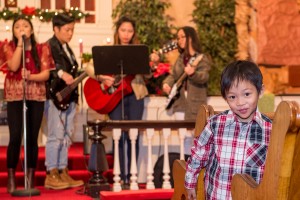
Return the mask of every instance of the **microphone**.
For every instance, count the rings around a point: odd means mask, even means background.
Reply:
[[[25,41],[26,37],[26,35],[24,33],[22,36],[23,41]]]

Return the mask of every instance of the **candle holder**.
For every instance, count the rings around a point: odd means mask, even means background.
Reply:
[[[108,170],[108,164],[105,153],[105,148],[103,143],[101,141],[107,137],[101,133],[102,130],[105,126],[105,124],[101,123],[103,121],[97,120],[87,121],[88,128],[89,126],[92,130],[90,135],[89,133],[89,139],[92,140],[89,162],[88,167],[89,171],[93,173],[93,176],[91,177],[86,185],[86,193],[93,198],[95,198],[99,197],[101,191],[110,191],[110,187],[106,179],[103,175],[104,171]]]

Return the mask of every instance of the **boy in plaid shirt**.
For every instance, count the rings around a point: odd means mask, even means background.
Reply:
[[[262,75],[257,65],[249,61],[235,61],[227,66],[224,70],[221,77],[221,93],[231,109],[225,111],[210,118],[202,133],[194,139],[194,144],[191,150],[191,156],[187,162],[187,169],[185,177],[185,185],[188,195],[188,199],[196,199],[196,194],[195,190],[199,173],[202,168],[206,168],[205,176],[204,178],[206,199],[216,200],[231,199],[231,182],[234,174],[249,174],[258,184],[262,180],[265,164],[268,146],[269,146],[272,122],[268,117],[260,113],[257,106],[259,98],[263,95],[264,88]]]

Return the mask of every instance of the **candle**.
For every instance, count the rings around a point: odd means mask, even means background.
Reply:
[[[106,43],[108,46],[111,42],[111,40],[108,36],[106,39]]]
[[[80,57],[82,57],[83,51],[83,40],[81,39],[79,39],[79,49],[80,55],[79,53]]]

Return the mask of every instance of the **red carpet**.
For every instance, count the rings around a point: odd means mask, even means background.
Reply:
[[[127,200],[167,200],[171,199],[174,191],[173,189],[157,189],[151,190],[142,189],[138,190],[125,190],[120,192],[102,191],[100,194],[100,199],[103,200],[114,200],[118,199]]]
[[[0,199],[3,200],[30,200],[64,200],[68,199],[73,200],[91,200],[92,198],[86,194],[82,194],[81,188],[77,188],[62,190],[48,190],[41,186],[36,188],[42,193],[38,196],[26,197],[14,197],[7,193],[6,192],[6,188],[0,188]],[[173,189],[166,190],[162,189],[148,190],[142,189],[135,191],[124,191],[118,192],[102,191],[100,194],[100,200],[117,200],[119,199],[124,200],[167,200],[171,199],[173,193]]]
[[[73,200],[88,200],[93,199],[89,196],[81,194],[77,194],[77,190],[81,189],[80,188],[76,188],[63,190],[48,190],[46,189],[42,186],[36,188],[42,193],[38,196],[26,197],[14,197],[7,193],[6,192],[6,188],[0,188],[0,199],[3,200],[23,200],[27,199],[38,200],[36,199],[43,200],[64,200],[68,199]]]
[[[39,155],[36,172],[35,181],[36,188],[40,191],[41,195],[37,196],[27,197],[14,197],[6,192],[7,179],[6,158],[6,151],[7,147],[3,146],[0,146],[0,199],[7,200],[23,199],[62,200],[68,199],[75,200],[82,200],[91,199],[93,198],[84,193],[84,188],[82,187],[63,190],[48,190],[43,187],[46,174],[44,165],[45,159],[45,148],[40,146],[39,151]],[[173,193],[173,189],[169,190],[159,189],[152,190],[148,190],[144,189],[146,185],[140,185],[140,190],[133,191],[125,190],[120,192],[102,191],[100,194],[101,200],[115,200],[119,199],[126,200],[143,200],[162,200],[171,199]],[[87,184],[92,175],[88,170],[88,161],[89,157],[83,154],[83,143],[76,143],[71,146],[69,153],[69,172],[71,176],[75,179],[82,179]],[[20,190],[24,185],[24,178],[23,167],[20,161],[17,170],[16,177],[17,189]],[[103,174],[111,185],[113,182],[113,176],[112,172],[113,164],[113,156],[109,154],[106,156],[109,166],[109,170],[103,173]],[[22,150],[22,156],[24,155]]]
[[[68,159],[69,164],[68,166],[70,175],[75,179],[81,179],[87,182],[92,174],[88,170],[88,161],[89,157],[83,154],[83,143],[74,143],[71,147],[69,151],[69,161]],[[45,167],[45,147],[39,147],[38,161],[36,170],[35,183],[36,186],[43,186],[46,174]],[[7,179],[6,158],[6,154],[7,146],[0,146],[0,187],[6,187]],[[22,162],[19,161],[16,171],[16,178],[17,186],[24,187],[24,179],[23,166],[20,164],[23,163],[23,150],[22,148],[21,158]],[[106,155],[110,170],[104,173],[107,177],[108,181],[111,183],[113,182],[112,178],[113,158],[111,154]]]

